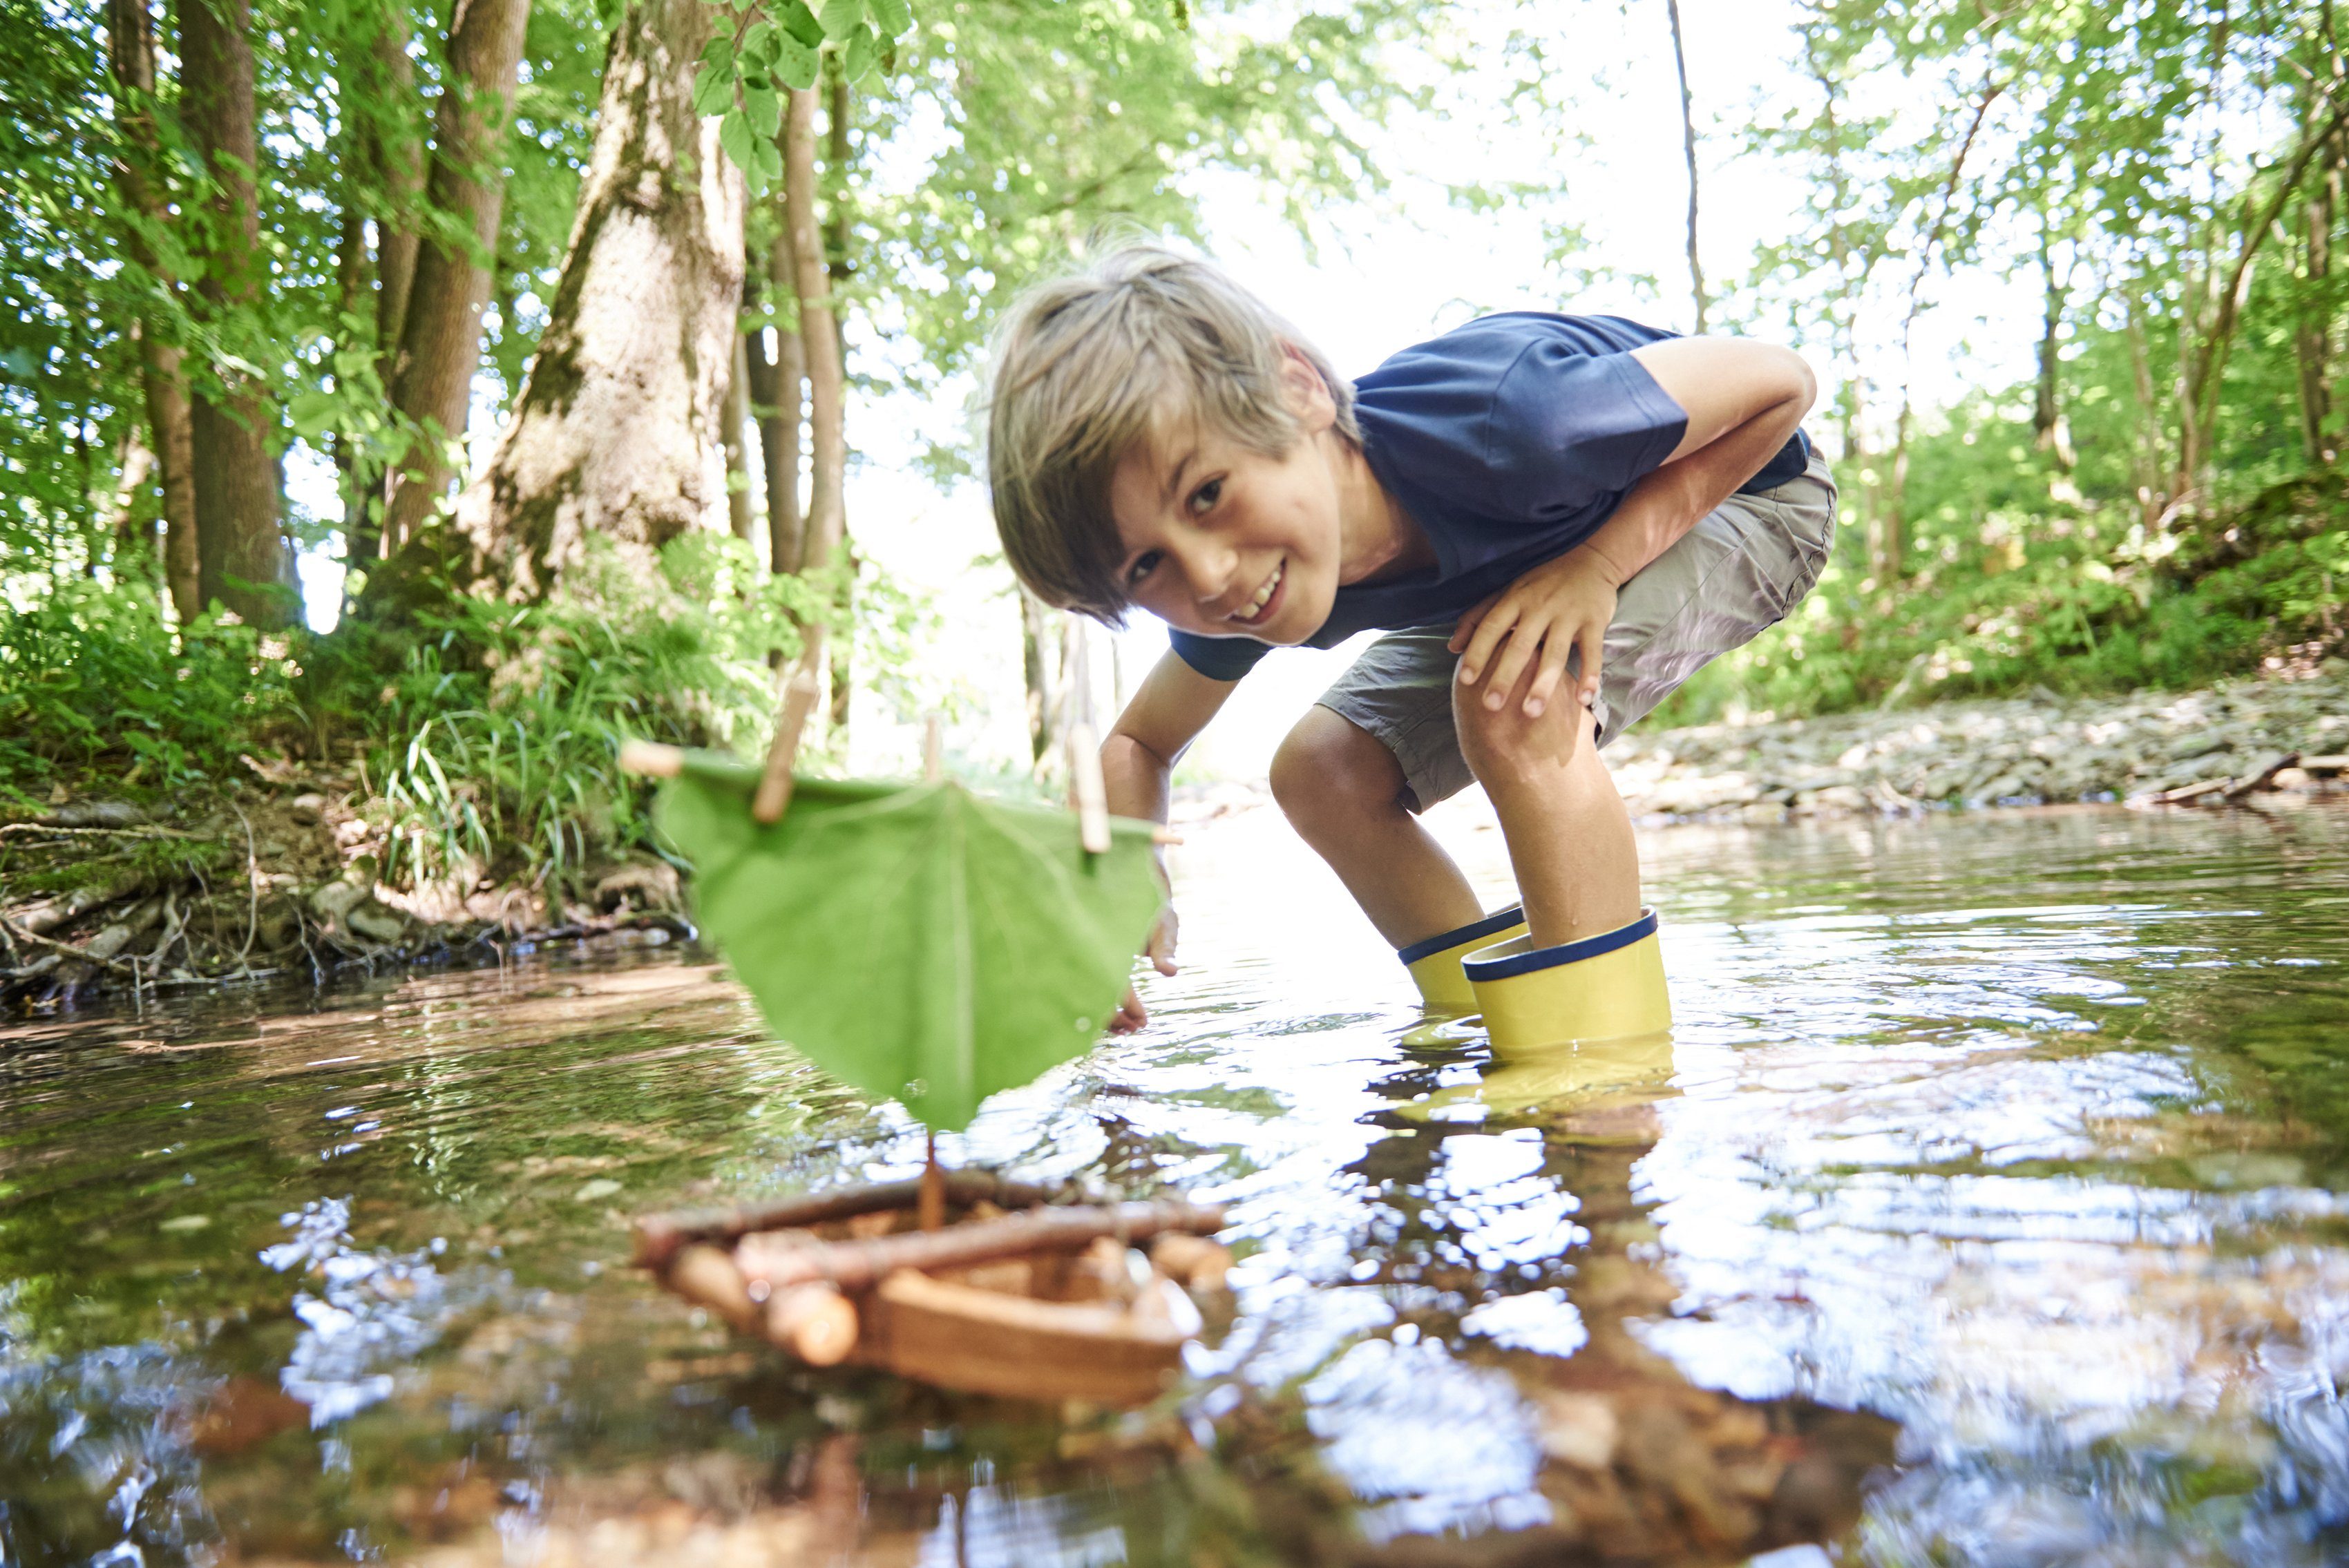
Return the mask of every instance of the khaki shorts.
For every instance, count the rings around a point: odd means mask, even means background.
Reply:
[[[1606,635],[1600,694],[1594,705],[1600,747],[1637,722],[1706,663],[1748,641],[1785,615],[1813,587],[1828,554],[1835,531],[1837,490],[1827,463],[1816,454],[1804,474],[1764,493],[1733,495],[1624,586]],[[1447,648],[1452,624],[1389,633],[1367,649],[1318,702],[1381,740],[1396,758],[1406,776],[1412,810],[1423,810],[1475,782],[1454,735],[1451,691],[1457,657]]]

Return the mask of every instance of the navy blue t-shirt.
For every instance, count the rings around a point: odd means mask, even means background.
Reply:
[[[1377,479],[1427,534],[1437,566],[1389,582],[1338,589],[1330,616],[1304,645],[1330,648],[1365,629],[1423,626],[1449,622],[1539,563],[1566,552],[1600,528],[1632,486],[1661,465],[1685,433],[1686,414],[1628,351],[1677,335],[1617,317],[1516,312],[1486,316],[1395,355],[1355,385],[1364,456]],[[1173,629],[1171,645],[1196,671],[1216,680],[1237,680],[1275,646],[1246,636],[1209,637]],[[1766,490],[1800,476],[1810,458],[1800,432],[1742,490]]]

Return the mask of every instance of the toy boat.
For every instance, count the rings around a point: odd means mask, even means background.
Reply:
[[[672,1291],[815,1367],[859,1363],[959,1391],[1037,1399],[1131,1406],[1155,1397],[1180,1365],[1182,1346],[1203,1328],[1195,1295],[1220,1292],[1230,1254],[1206,1238],[1225,1223],[1222,1207],[1168,1201],[1097,1205],[1054,1202],[1044,1189],[965,1171],[944,1176],[942,1223],[922,1229],[923,1181],[858,1185],[747,1208],[648,1216],[636,1224],[636,1261]]]

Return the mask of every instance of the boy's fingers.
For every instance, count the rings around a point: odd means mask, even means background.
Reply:
[[[1537,717],[1545,711],[1566,674],[1568,654],[1572,645],[1553,636],[1545,645],[1537,672],[1523,706],[1525,713],[1529,717]]]
[[[1461,616],[1447,644],[1448,650],[1456,655],[1462,653],[1487,613],[1507,590],[1504,589],[1489,595]]]
[[[1530,622],[1521,622],[1516,627],[1495,664],[1486,685],[1485,706],[1496,710],[1505,705],[1524,671],[1541,648],[1542,628]]]
[[[1578,690],[1586,707],[1595,701],[1600,690],[1605,626],[1601,624],[1584,628],[1578,634],[1577,644],[1581,653],[1581,677]]]
[[[1124,998],[1108,1024],[1109,1031],[1113,1034],[1131,1033],[1146,1024],[1148,1016],[1135,991],[1130,986]]]
[[[1465,684],[1475,684],[1482,677],[1498,645],[1516,624],[1519,613],[1514,603],[1504,599],[1485,613],[1461,657],[1460,678]]]

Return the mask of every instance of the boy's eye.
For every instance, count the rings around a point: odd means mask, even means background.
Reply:
[[[1138,584],[1146,579],[1162,559],[1159,552],[1146,552],[1136,559],[1128,569],[1127,578],[1129,584]]]
[[[1218,477],[1207,480],[1193,492],[1189,500],[1190,509],[1195,515],[1201,515],[1212,510],[1220,497],[1223,480]]]

